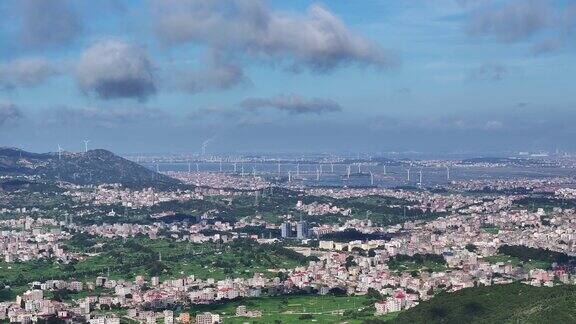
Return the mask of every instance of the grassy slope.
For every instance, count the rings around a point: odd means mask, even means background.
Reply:
[[[191,307],[191,311],[192,315],[206,311],[220,314],[224,323],[274,323],[279,320],[282,323],[338,323],[342,322],[355,323],[361,323],[367,319],[373,319],[374,310],[373,309],[374,300],[366,296],[296,295],[282,296],[244,299],[236,301],[232,301],[221,304],[205,305],[195,305]],[[245,305],[250,310],[262,310],[263,316],[257,318],[235,317],[235,308],[240,305]],[[341,314],[345,311],[362,309],[367,308],[366,316],[348,316]],[[304,319],[299,317],[303,314],[310,314],[312,318]]]
[[[550,288],[542,287],[534,287],[519,283],[514,284],[464,289],[456,293],[439,295],[427,302],[422,303],[414,308],[402,313],[396,318],[395,323],[576,323],[576,286],[558,286]]]

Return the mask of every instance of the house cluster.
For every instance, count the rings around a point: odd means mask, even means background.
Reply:
[[[123,187],[118,184],[107,184],[94,187],[86,187],[74,186],[69,188],[70,190],[65,192],[64,195],[71,196],[76,200],[83,203],[89,203],[93,205],[120,205],[124,207],[136,209],[144,207],[149,207],[163,202],[174,201],[185,201],[193,199],[203,199],[202,195],[194,191],[188,190],[160,191],[150,188],[139,190],[134,190]]]
[[[352,208],[342,208],[337,206],[333,206],[331,203],[326,204],[315,202],[309,204],[305,204],[301,201],[298,201],[296,205],[295,209],[304,212],[311,216],[318,216],[330,214],[341,214],[345,216],[349,216],[352,212]]]
[[[39,259],[54,258],[65,264],[77,257],[75,254],[68,252],[61,248],[60,242],[68,239],[72,236],[59,228],[59,224],[56,220],[39,218],[24,217],[17,219],[9,219],[0,221],[0,255],[6,263],[23,262]]]
[[[237,164],[235,174],[222,173],[218,172],[167,172],[168,175],[182,181],[182,182],[200,187],[206,187],[218,189],[228,189],[251,190],[256,190],[270,187],[270,183],[259,176],[257,170],[250,169]]]

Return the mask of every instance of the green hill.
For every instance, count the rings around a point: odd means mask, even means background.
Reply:
[[[108,183],[120,183],[127,187],[145,187],[168,188],[182,185],[179,181],[164,175],[157,173],[131,161],[127,160],[108,151],[99,149],[80,153],[63,152],[60,156],[56,153],[50,153],[36,154],[13,148],[0,148],[0,175],[14,175],[35,176],[41,179],[50,181],[59,180],[82,185],[92,184],[96,185]]]
[[[576,286],[534,287],[519,283],[464,289],[455,293],[443,293],[413,308],[399,314],[394,323],[480,323],[576,323]]]

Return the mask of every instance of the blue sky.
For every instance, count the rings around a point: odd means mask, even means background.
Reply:
[[[530,0],[417,0],[409,1],[375,0],[354,1],[174,0],[113,1],[5,0],[0,7],[0,93],[0,145],[17,146],[36,151],[53,151],[59,142],[66,150],[81,150],[83,138],[90,138],[94,146],[121,152],[197,152],[204,141],[210,139],[211,151],[425,151],[429,152],[531,150],[576,150],[573,139],[575,71],[576,1]]]

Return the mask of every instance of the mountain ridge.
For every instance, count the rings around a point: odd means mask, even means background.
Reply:
[[[96,185],[108,183],[120,183],[124,186],[137,188],[146,187],[164,188],[182,186],[181,182],[177,180],[150,170],[136,163],[123,158],[109,151],[102,149],[96,149],[78,153],[74,152],[64,152],[34,153],[11,147],[0,147],[0,174],[30,176],[36,176],[43,180],[54,181],[63,181],[81,185]]]

